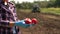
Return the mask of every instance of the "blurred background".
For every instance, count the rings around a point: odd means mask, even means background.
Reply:
[[[9,0],[14,3],[15,3],[16,8],[17,12],[18,18],[21,20],[25,18],[28,18],[26,17],[33,19],[31,18],[36,18],[38,20],[38,24],[35,25],[35,26],[27,28],[24,28],[20,27],[20,31],[19,34],[20,34],[20,32],[23,34],[60,34],[60,0]],[[35,12],[31,12],[35,10],[32,10],[35,8],[32,8],[36,5],[38,5],[38,8],[40,9],[37,9],[41,12],[36,12],[38,11]]]

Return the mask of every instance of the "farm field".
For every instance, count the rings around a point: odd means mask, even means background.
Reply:
[[[35,25],[35,26],[27,28],[24,28],[20,27],[20,30],[22,34],[60,34],[60,11],[59,10],[60,8],[56,8],[56,10],[51,10],[53,9],[55,8],[50,8],[46,9],[42,8],[41,11],[41,13],[33,13],[29,12],[32,10],[18,10],[17,12],[18,18],[22,20],[22,19],[27,18],[32,18],[30,19],[35,18],[38,20],[38,24]],[[50,11],[51,11],[53,12],[51,14]],[[20,34],[20,32],[18,33]],[[49,12],[48,12],[48,11],[49,11]]]

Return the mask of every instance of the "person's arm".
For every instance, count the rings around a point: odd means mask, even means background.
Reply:
[[[33,25],[37,24],[38,21],[34,18],[31,20],[29,18],[25,18],[27,19],[17,21],[15,22],[10,22],[10,26],[13,26],[11,27],[16,26],[17,26],[26,28],[31,26],[35,26]]]
[[[21,27],[26,28],[30,26],[30,24],[25,24],[25,21],[23,20],[19,20],[21,21],[11,22],[10,21],[9,26],[14,27],[12,26],[17,26]]]

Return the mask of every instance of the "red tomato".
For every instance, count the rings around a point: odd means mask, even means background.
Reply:
[[[31,24],[31,22],[32,22],[30,18],[26,18],[25,21],[26,24]]]
[[[33,18],[32,20],[32,24],[37,24],[37,22],[38,22],[36,18]]]

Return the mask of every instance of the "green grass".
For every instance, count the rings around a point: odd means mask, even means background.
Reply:
[[[46,13],[52,13],[53,14],[60,15],[60,8],[41,8],[41,12]]]
[[[60,8],[41,8],[41,12],[43,13],[47,13],[52,14],[60,15]],[[33,10],[30,9],[18,9],[19,11],[29,13]]]
[[[33,10],[29,9],[17,9],[17,11],[28,13],[29,13]]]

